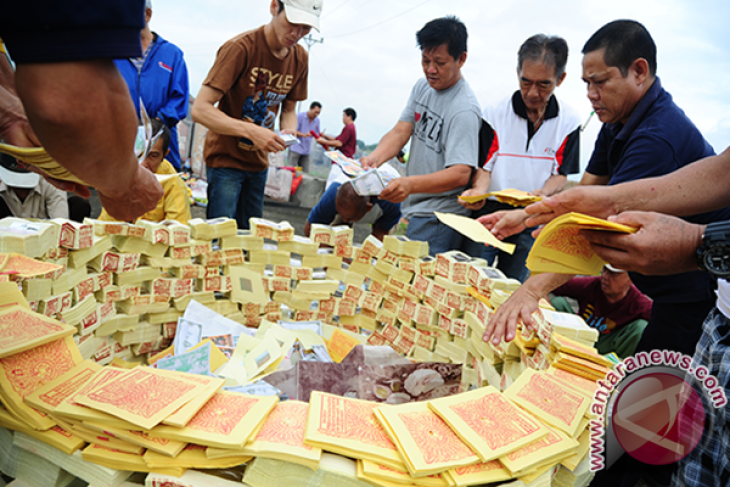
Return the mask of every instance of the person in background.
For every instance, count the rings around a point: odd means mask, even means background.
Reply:
[[[146,0],[145,13],[145,26],[141,32],[142,56],[115,60],[116,65],[126,82],[139,117],[139,103],[141,99],[149,117],[161,120],[170,129],[170,152],[167,159],[177,171],[181,169],[177,127],[178,122],[186,117],[188,109],[189,95],[188,73],[182,50],[150,29],[150,20],[152,16],[152,0]]]
[[[449,16],[430,21],[415,35],[421,51],[421,62],[424,75],[413,87],[408,101],[396,125],[383,137],[374,151],[359,160],[365,168],[378,167],[397,155],[410,139],[409,161],[406,167],[406,176],[392,180],[380,195],[381,199],[396,203],[403,202],[403,215],[409,220],[407,238],[428,242],[430,255],[461,248],[464,236],[437,220],[434,211],[467,215],[469,211],[457,203],[457,196],[465,190],[478,161],[478,137],[482,119],[480,106],[471,88],[462,75],[461,70],[467,58],[467,28],[458,18]]]
[[[272,18],[268,24],[241,34],[228,41],[219,49],[216,60],[201,88],[192,110],[193,119],[208,128],[204,151],[208,180],[207,218],[227,217],[235,218],[239,229],[249,229],[249,217],[261,217],[263,213],[264,191],[267,177],[269,153],[286,150],[285,141],[272,130],[279,111],[281,133],[294,134],[297,126],[296,102],[307,99],[308,56],[306,50],[297,42],[314,28],[319,30],[319,19],[323,6],[323,0],[271,0],[269,7]]]
[[[127,87],[112,59],[141,56],[140,31],[144,26],[144,2],[140,0],[113,0],[82,4],[39,0],[31,2],[9,2],[3,5],[3,13],[0,17],[0,35],[18,69],[14,72],[6,56],[0,56],[0,139],[18,147],[34,147],[42,145],[57,162],[73,174],[82,175],[85,182],[96,188],[102,203],[118,218],[131,219],[153,208],[162,196],[162,189],[153,174],[138,164],[134,151],[137,122]],[[87,198],[91,195],[89,189],[84,185],[48,178],[55,186]]]
[[[297,116],[298,123],[296,133],[298,139],[297,143],[291,146],[289,152],[288,166],[292,167],[302,167],[302,172],[309,173],[309,164],[312,142],[311,137],[313,137],[312,133],[316,134],[320,134],[320,121],[319,117],[322,107],[319,102],[315,101],[310,104],[309,110],[305,112],[300,112]]]
[[[57,218],[70,219],[81,223],[85,217],[90,217],[91,207],[88,200],[75,195],[67,197],[65,192],[55,187],[35,173],[21,167],[14,158],[5,154],[0,154],[0,219],[10,216],[18,218],[49,219]]]
[[[651,315],[652,301],[638,290],[632,283],[628,273],[609,264],[603,268],[600,276],[575,277],[552,292],[555,297],[551,299],[551,304],[559,311],[574,312],[565,297],[576,299],[579,305],[578,313],[588,325],[598,330],[600,334],[596,346],[599,353],[604,354],[614,352],[623,359],[633,354]]]
[[[333,182],[327,189],[320,200],[310,213],[304,228],[305,235],[309,236],[311,224],[337,225],[342,224],[351,224],[359,221],[368,213],[373,211],[378,213],[372,227],[372,235],[382,241],[384,237],[399,222],[401,217],[400,204],[382,200],[374,196],[361,196],[356,192],[352,183],[348,182]]]
[[[159,222],[165,220],[175,220],[181,223],[187,223],[191,217],[190,203],[187,187],[166,157],[170,152],[170,141],[171,133],[161,120],[156,119],[152,121],[153,134],[159,134],[153,146],[142,163],[145,168],[160,176],[167,176],[160,178],[164,193],[163,198],[158,202],[157,207],[138,218],[150,221]],[[99,219],[105,221],[116,221],[103,208]]]
[[[340,150],[346,157],[353,158],[357,148],[356,128],[354,122],[357,116],[356,111],[352,108],[346,108],[343,112],[342,120],[344,124],[342,132],[335,138],[322,133],[320,138],[317,139],[317,142],[325,146]]]
[[[484,108],[484,131],[487,159],[479,162],[484,166],[476,171],[472,179],[472,188],[464,192],[464,197],[508,189],[517,189],[541,196],[549,196],[564,189],[568,174],[579,173],[579,151],[580,121],[576,112],[557,98],[554,93],[565,79],[568,54],[568,44],[562,37],[537,34],[527,39],[518,50],[517,75],[520,89],[495,106]],[[517,246],[512,254],[469,240],[464,247],[465,253],[486,259],[492,265],[498,256],[497,267],[507,276],[524,282],[529,273],[524,263],[534,242],[529,228],[517,234],[504,240]],[[503,218],[524,221],[527,217],[523,211],[492,198],[471,204],[459,200],[465,207],[475,210],[473,216],[490,229]]]

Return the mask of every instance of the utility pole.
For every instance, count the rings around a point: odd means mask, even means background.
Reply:
[[[316,44],[321,44],[324,42],[324,38],[317,39],[313,38],[311,33],[301,39],[306,43],[308,55],[309,55],[312,46]],[[297,104],[296,112],[299,113],[301,110],[301,100]]]

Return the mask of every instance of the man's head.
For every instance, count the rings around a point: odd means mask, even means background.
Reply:
[[[322,106],[319,102],[315,101],[314,101],[310,104],[310,108],[308,112],[308,117],[312,120],[318,116],[319,116],[321,112]]]
[[[587,84],[589,100],[602,123],[625,123],[645,93],[651,86],[655,78],[657,66],[656,57],[656,46],[650,34],[642,24],[631,20],[617,20],[603,26],[587,41],[583,48],[583,79]]]
[[[418,45],[422,52],[422,68],[430,86],[437,90],[445,90],[455,85],[461,78],[461,68],[466,60],[467,40],[467,31],[465,25],[453,15],[429,21],[416,35]]]
[[[347,125],[354,122],[357,116],[356,111],[352,108],[347,108],[343,110],[343,123]]]
[[[612,301],[617,301],[623,298],[628,292],[632,283],[630,278],[627,272],[623,270],[615,268],[609,265],[607,265],[602,269],[600,278],[601,290],[607,298]]]
[[[323,4],[323,0],[271,0],[270,11],[273,17],[272,24],[277,42],[283,47],[290,48],[297,44],[298,41],[309,33],[312,27],[319,31],[319,20],[322,10]]]
[[[345,223],[353,223],[358,221],[364,217],[369,212],[373,205],[370,201],[369,197],[358,195],[350,181],[343,184],[338,188],[335,202],[337,212]]]
[[[148,169],[153,173],[156,173],[165,158],[169,152],[170,132],[168,128],[158,119],[153,119],[151,123],[152,127],[152,131],[154,135],[160,133],[159,137],[143,162],[142,165]]]
[[[151,18],[152,14],[152,1],[150,0],[146,0],[145,5],[145,14],[146,24],[148,24]]]
[[[561,37],[538,34],[527,39],[520,47],[518,54],[518,61],[517,72],[520,84],[520,88],[523,101],[529,110],[535,110],[542,112],[546,107],[548,102],[556,87],[562,83],[566,75],[565,71],[568,55],[568,46],[566,41]]]

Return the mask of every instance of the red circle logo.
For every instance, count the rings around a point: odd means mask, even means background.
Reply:
[[[702,436],[705,420],[705,411],[699,393],[681,378],[667,373],[655,373],[641,376],[625,386],[619,395],[613,408],[612,421],[614,433],[623,450],[634,458],[646,464],[663,465],[674,463],[688,455],[696,446]]]

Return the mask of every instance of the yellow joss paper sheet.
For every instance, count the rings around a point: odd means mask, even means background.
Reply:
[[[143,431],[126,430],[109,426],[103,423],[85,421],[83,424],[91,429],[128,442],[169,457],[174,457],[178,455],[186,445],[186,443],[167,439],[155,436]]]
[[[101,421],[106,423],[116,418],[110,414],[87,407],[77,402],[77,398],[87,393],[100,385],[110,382],[124,374],[125,369],[113,367],[101,367],[79,390],[62,400],[53,411],[54,416],[79,421],[89,420],[90,421]]]
[[[598,275],[605,263],[601,258],[597,256],[586,239],[579,235],[579,231],[584,229],[608,231],[628,234],[633,233],[637,230],[628,226],[589,216],[576,213],[568,213],[557,218],[546,225],[536,240],[528,256],[526,263],[528,268],[534,272],[576,273],[586,275]]]
[[[494,387],[488,386],[465,393],[429,401],[428,406],[442,418],[451,428],[480,458],[483,463],[500,457],[540,438],[549,432],[546,426],[511,402]]]
[[[395,406],[382,406],[377,409],[378,419],[387,423],[387,429],[393,436],[397,446],[405,461],[406,466],[412,477],[422,477],[442,472],[450,469],[478,463],[479,458],[452,430],[446,423],[423,402],[402,404]]]
[[[448,487],[449,483],[439,475],[432,475],[415,479],[408,472],[394,469],[388,466],[382,465],[366,460],[358,460],[358,470],[369,479],[383,480],[395,483],[401,485],[417,482],[420,487]]]
[[[613,366],[613,362],[598,353],[597,349],[582,344],[568,338],[558,333],[554,333],[551,340],[551,348],[553,347],[560,352],[573,355],[588,360],[604,367],[609,368]]]
[[[459,199],[468,203],[475,203],[486,199],[493,196],[499,201],[514,206],[526,206],[535,202],[543,200],[541,196],[530,195],[528,192],[516,189],[510,188],[504,190],[491,192],[480,195],[466,196],[459,196]]]
[[[195,415],[225,383],[224,379],[214,377],[190,374],[186,374],[186,378],[193,381],[203,384],[205,388],[198,396],[191,400],[165,419],[163,419],[162,424],[179,427],[184,427]],[[217,348],[211,344],[212,348]]]
[[[73,433],[88,442],[98,444],[107,448],[117,450],[126,453],[141,454],[145,451],[143,447],[136,445],[103,433],[94,430],[87,427],[83,424],[77,425],[73,425],[72,428]]]
[[[479,222],[473,219],[459,215],[434,212],[435,216],[443,223],[476,242],[484,243],[510,254],[514,253],[515,244],[506,243],[499,240]]]
[[[51,414],[58,405],[65,399],[82,388],[102,366],[90,360],[86,360],[61,376],[40,387],[26,397],[25,402],[32,407],[47,414]]]
[[[590,430],[585,429],[578,438],[579,445],[571,455],[562,460],[561,464],[571,471],[574,471],[588,454],[590,446]]]
[[[304,443],[310,446],[358,459],[368,459],[399,469],[404,469],[403,460],[397,449],[373,414],[374,409],[378,407],[378,403],[342,397],[317,391],[313,391],[310,397],[310,408],[305,433]]]
[[[5,309],[0,309],[0,359],[71,335],[76,332],[76,328],[31,311],[20,305],[16,305]]]
[[[513,476],[521,476],[530,473],[536,469],[551,463],[557,463],[558,460],[570,455],[578,446],[578,442],[563,432],[553,428],[551,428],[548,434],[542,438],[531,443],[520,449],[510,453],[498,460],[510,471]]]
[[[595,392],[598,388],[598,384],[594,381],[572,373],[569,371],[558,368],[551,364],[551,367],[547,369],[546,373],[552,376],[556,379],[566,384],[578,392],[580,392],[592,399],[594,396]]]
[[[156,471],[162,468],[181,468],[210,469],[229,468],[246,463],[253,458],[249,456],[243,456],[235,458],[209,459],[206,456],[206,447],[199,445],[189,444],[175,458],[148,450],[143,456],[148,467]]]
[[[41,386],[54,380],[81,363],[83,359],[72,337],[67,337],[0,359],[0,397],[11,413],[20,418],[34,428],[40,430],[47,430],[56,424],[45,415],[32,408],[24,403],[24,398]]]
[[[146,430],[151,429],[171,414],[205,391],[206,385],[186,378],[187,374],[140,367],[130,370],[124,370],[120,376],[87,392],[78,394],[76,399],[78,403],[113,415]]]
[[[109,468],[117,470],[123,470],[137,472],[150,472],[154,469],[149,468],[144,459],[143,455],[122,452],[94,444],[91,444],[82,451],[82,456],[84,460]],[[185,472],[185,468],[175,467],[170,467],[166,468],[155,468],[154,471],[158,473],[179,477]]]
[[[12,416],[9,411],[0,404],[0,427],[22,432],[65,453],[69,455],[84,446],[86,442],[82,439],[66,431],[58,426],[54,426],[46,431],[39,431],[30,427],[25,423]]]
[[[86,184],[59,164],[41,147],[34,147],[30,148],[14,146],[0,141],[0,152],[7,154],[23,162],[34,166],[38,168],[48,175],[56,179],[64,180],[86,185]]]
[[[0,309],[4,309],[16,305],[18,305],[30,311],[30,307],[26,299],[15,282],[0,282]],[[6,256],[9,254],[0,254],[0,269],[2,269],[2,256]]]
[[[155,436],[217,448],[228,449],[241,449],[265,419],[278,401],[278,397],[269,397],[255,396],[225,391],[218,391],[183,428],[161,425],[153,429],[150,433]]]
[[[571,389],[544,372],[538,372],[532,369],[526,369],[508,389],[504,394],[511,400],[538,417],[543,421],[565,432],[572,437],[576,436],[583,417],[590,406],[591,400],[586,396]]]
[[[505,481],[512,477],[509,471],[497,460],[493,460],[488,462],[475,464],[463,467],[454,468],[442,474],[448,481],[451,486],[462,487],[475,485],[488,484]]]
[[[242,451],[244,455],[277,459],[308,466],[314,470],[318,470],[322,449],[303,444],[309,409],[309,404],[292,400],[278,403],[265,420],[261,429],[252,441],[245,446]]]

